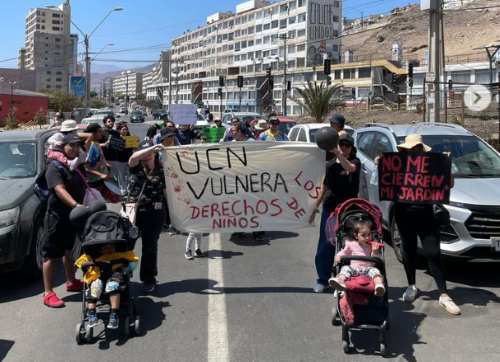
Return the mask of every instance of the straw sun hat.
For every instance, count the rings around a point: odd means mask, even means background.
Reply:
[[[417,134],[411,134],[407,136],[406,135],[405,142],[402,144],[397,145],[398,150],[404,149],[409,150],[414,147],[418,145],[422,145],[425,152],[429,152],[432,148],[428,146],[423,143],[423,141],[422,136]]]

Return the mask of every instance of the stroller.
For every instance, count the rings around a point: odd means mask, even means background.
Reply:
[[[375,267],[379,269],[384,279],[385,293],[383,297],[375,297],[374,292],[375,286],[370,278],[363,276],[354,277],[346,283],[346,292],[334,291],[334,304],[332,310],[332,324],[336,325],[340,323],[342,327],[342,339],[344,352],[348,354],[350,346],[349,328],[361,329],[366,328],[379,329],[380,355],[386,356],[386,331],[389,327],[388,316],[388,287],[384,259],[384,249],[382,245],[379,250],[380,258],[360,256],[344,256],[339,263],[335,264],[333,268],[333,274],[337,276],[342,267],[348,264],[353,260],[365,261],[375,263]],[[381,223],[382,213],[376,206],[363,199],[351,199],[339,206],[330,216],[327,222],[326,231],[330,241],[335,247],[336,253],[344,247],[346,238],[352,234],[352,230],[356,221],[369,220],[374,224],[373,240],[382,243],[383,239],[383,232]]]
[[[129,220],[112,211],[100,211],[91,215],[86,221],[81,234],[81,246],[84,253],[95,260],[99,255],[99,248],[104,244],[113,243],[117,252],[133,251],[138,235],[137,229],[131,224]],[[141,334],[140,319],[135,299],[132,295],[130,288],[130,279],[133,272],[125,272],[123,276],[123,287],[120,293],[121,296],[119,312],[120,316],[124,316],[124,331],[125,335],[130,336],[134,331],[137,336]],[[78,345],[86,342],[90,343],[93,338],[93,329],[89,325],[88,300],[90,293],[90,285],[84,282],[84,289],[82,295],[81,321],[76,327],[76,333],[75,338]],[[90,267],[98,267],[103,279],[107,279],[112,273],[112,269],[113,265],[120,264],[127,266],[129,261],[125,259],[117,259],[119,260],[87,262],[80,265],[84,275]],[[110,304],[109,295],[103,291],[101,296],[97,303],[97,308],[98,316],[100,311]]]

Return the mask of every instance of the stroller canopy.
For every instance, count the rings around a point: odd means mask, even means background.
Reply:
[[[346,213],[354,211],[358,211],[369,214],[375,223],[374,227],[375,227],[379,235],[383,235],[382,225],[381,223],[382,213],[380,209],[368,201],[363,199],[355,198],[356,199],[351,199],[345,202],[336,208],[335,212],[337,219],[334,232],[337,233],[339,230],[339,228],[343,221],[343,217]]]
[[[83,247],[88,246],[109,243],[126,243],[135,241],[129,236],[130,225],[128,225],[127,221],[117,213],[112,211],[101,211],[90,216],[86,223],[83,231],[82,244]]]

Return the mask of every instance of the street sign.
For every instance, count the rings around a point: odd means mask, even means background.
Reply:
[[[70,94],[76,96],[84,96],[85,92],[85,77],[81,76],[71,76],[70,81]]]
[[[434,83],[435,79],[436,79],[435,77],[435,73],[433,72],[429,72],[426,74],[425,81],[428,83]]]

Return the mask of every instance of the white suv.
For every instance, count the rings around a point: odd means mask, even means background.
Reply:
[[[376,167],[374,158],[384,152],[397,152],[397,144],[403,143],[406,136],[410,134],[421,134],[425,143],[433,148],[431,152],[452,152],[452,170],[455,180],[455,185],[450,194],[450,204],[445,206],[451,213],[451,225],[441,229],[441,248],[443,255],[458,258],[492,260],[500,260],[500,247],[494,238],[500,238],[500,154],[477,136],[457,125],[440,123],[421,123],[409,125],[390,125],[373,123],[358,130],[353,134],[361,163],[360,190],[359,196],[375,204],[382,210],[384,227],[390,231],[394,249],[397,257],[401,261],[401,241],[393,213],[393,203],[388,201],[379,201],[378,186],[371,178]]]

